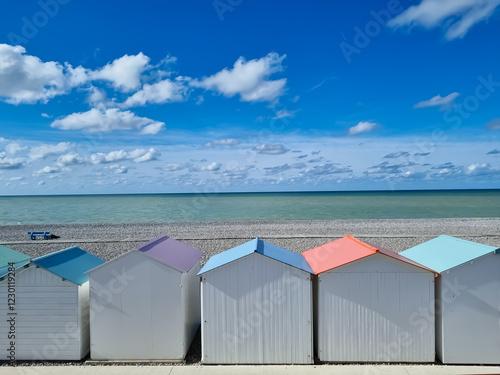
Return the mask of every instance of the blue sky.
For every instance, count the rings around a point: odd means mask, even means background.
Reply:
[[[3,2],[0,6],[0,195],[25,194],[148,193],[183,192],[499,188],[500,173],[500,0],[359,1],[355,2],[223,0],[207,1],[122,1],[45,0],[24,2]]]

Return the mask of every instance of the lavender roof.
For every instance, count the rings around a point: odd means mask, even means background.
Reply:
[[[159,261],[164,264],[183,272],[188,272],[199,260],[203,254],[201,251],[167,236],[161,236],[139,246],[138,250],[142,252],[146,255]]]

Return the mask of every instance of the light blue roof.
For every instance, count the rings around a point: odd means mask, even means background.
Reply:
[[[311,273],[313,273],[311,268],[302,255],[277,246],[257,238],[231,249],[211,257],[198,274],[199,275],[219,267],[256,252],[263,255],[304,271]]]
[[[0,277],[1,277],[8,273],[8,267],[9,269],[8,263],[15,263],[14,268],[17,269],[29,263],[30,259],[30,256],[4,246],[0,244]]]
[[[88,274],[85,273],[93,268],[105,263],[105,261],[94,255],[86,252],[78,247],[72,247],[58,251],[33,259],[33,263],[59,276],[76,284],[81,285],[88,281]]]
[[[494,252],[498,253],[498,248],[456,238],[446,235],[442,235],[438,237],[421,244],[399,253],[404,256],[438,272],[442,272],[453,268],[490,253]]]

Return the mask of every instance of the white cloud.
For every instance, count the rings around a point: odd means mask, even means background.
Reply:
[[[90,156],[90,161],[94,164],[102,164],[109,163],[126,160],[132,160],[137,163],[155,160],[161,156],[160,152],[153,148],[147,149],[138,149],[128,152],[124,150],[114,151],[107,153],[95,153]]]
[[[315,166],[311,168],[308,168],[301,172],[300,174],[304,176],[311,176],[326,175],[352,172],[352,169],[348,167],[342,167],[337,165],[333,163],[325,163],[327,164],[322,164]]]
[[[164,123],[152,120],[148,118],[140,117],[129,111],[122,111],[116,108],[101,109],[93,108],[86,112],[74,113],[56,120],[52,122],[51,127],[66,130],[83,130],[89,132],[109,132],[117,130],[132,130],[136,129],[140,130],[145,134],[155,134],[162,130]]]
[[[46,113],[41,113],[41,117],[46,118],[50,118],[53,116],[51,116]]]
[[[0,169],[19,169],[23,167],[26,160],[22,158],[7,158],[4,156],[0,155]]]
[[[500,0],[423,0],[420,4],[412,6],[396,17],[389,21],[388,26],[395,28],[405,26],[421,26],[428,29],[439,27],[443,25],[446,30],[445,37],[448,40],[464,37],[470,29],[476,24],[489,18],[500,4]]]
[[[61,171],[60,169],[56,167],[47,166],[43,168],[34,172],[33,175],[33,176],[37,176],[45,174],[53,174],[60,173]]]
[[[254,147],[253,150],[258,152],[259,154],[276,155],[283,154],[291,150],[287,149],[284,145],[280,144],[270,145],[272,144],[261,144]]]
[[[383,157],[387,159],[396,158],[405,157],[409,157],[409,153],[405,151],[397,151],[399,152],[394,152],[386,155]]]
[[[231,138],[227,139],[216,140],[206,143],[205,146],[206,147],[212,148],[220,146],[235,146],[239,144],[241,142],[237,139]]]
[[[147,104],[160,104],[172,102],[178,102],[186,100],[188,88],[184,78],[179,77],[175,80],[166,79],[153,84],[145,84],[141,90],[137,92],[127,99],[123,105],[123,107],[130,107],[143,106]]]
[[[283,70],[282,62],[286,55],[280,56],[273,52],[262,58],[247,61],[241,56],[235,63],[232,69],[226,68],[211,76],[191,82],[191,86],[215,91],[222,94],[227,97],[232,97],[236,95],[240,95],[240,101],[254,102],[265,101],[272,102],[284,93],[287,80],[284,78],[277,80],[271,80],[267,79],[273,74]]]
[[[460,94],[458,92],[454,92],[444,97],[439,96],[441,95],[437,95],[428,100],[425,100],[415,104],[414,108],[422,108],[435,106],[439,106],[442,110],[449,108],[454,101]]]
[[[366,132],[370,132],[374,130],[377,126],[377,124],[372,122],[359,122],[358,124],[350,128],[349,129],[348,134],[351,135],[355,135]]]
[[[114,172],[112,173],[119,174],[125,174],[128,172],[128,168],[126,166],[115,164],[105,168]]]
[[[24,54],[27,52],[23,46],[12,46],[5,44],[0,44],[0,97],[10,104],[16,104],[25,103],[32,104],[38,102],[45,103],[52,98],[58,95],[64,94],[67,90],[82,83],[87,79],[85,70],[81,67],[74,68],[68,64],[62,65],[55,61],[45,62],[41,61],[38,57]]]
[[[272,167],[265,167],[264,169],[266,174],[269,175],[274,175],[278,173],[280,173],[293,169],[302,169],[306,167],[306,163],[296,163],[290,164],[286,163],[286,164],[278,166]]]
[[[55,145],[45,144],[38,146],[32,148],[29,153],[30,160],[38,160],[47,158],[49,156],[61,154],[65,152],[74,146],[74,144],[69,142],[61,142]]]
[[[177,171],[189,168],[192,165],[189,163],[171,163],[162,167],[161,169],[168,172]]]
[[[16,153],[25,149],[27,147],[22,147],[17,143],[13,142],[5,146],[5,150],[7,154],[12,156],[16,154]]]
[[[63,166],[65,166],[83,164],[87,162],[86,158],[79,156],[81,155],[75,154],[67,154],[65,155],[61,155],[57,160],[57,164]]]
[[[298,110],[292,111],[284,110],[280,110],[278,111],[277,111],[275,116],[271,119],[279,119],[289,117],[293,117],[297,111]]]
[[[21,176],[15,176],[17,177],[12,177],[8,180],[13,181],[18,181],[23,180],[26,178]]]
[[[496,119],[491,120],[486,126],[487,129],[490,130],[500,130],[500,118],[496,118]]]
[[[221,164],[216,162],[213,162],[207,165],[203,166],[200,167],[200,171],[219,171],[222,165]]]
[[[138,89],[141,84],[141,75],[148,67],[150,58],[141,52],[136,55],[125,55],[117,59],[103,67],[95,71],[90,74],[91,78],[95,80],[103,80],[111,82],[112,86],[116,89],[123,92],[129,92]]]
[[[479,164],[472,164],[467,167],[465,171],[466,175],[477,176],[500,176],[500,169],[492,167],[489,163],[483,163]]]

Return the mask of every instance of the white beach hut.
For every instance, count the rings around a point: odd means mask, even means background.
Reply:
[[[320,360],[326,362],[435,362],[435,338],[433,306],[435,273],[424,267],[391,251],[374,247],[349,235],[345,237],[304,252],[303,255],[317,276],[314,283],[315,301],[315,334],[317,355]],[[427,320],[422,319],[422,313]]]
[[[435,270],[441,273],[436,282],[436,346],[438,359],[447,364],[500,364],[500,248],[480,244],[448,236],[443,235],[402,252],[404,256]]]
[[[199,273],[202,277],[201,288],[202,312],[202,362],[213,364],[313,364],[312,315],[312,270],[301,255],[279,247],[257,238],[249,242],[211,257]]]
[[[162,236],[142,245],[138,249],[126,253],[90,271],[91,341],[91,359],[96,360],[154,360],[183,361],[200,324],[199,276],[201,251],[167,236]]]
[[[17,251],[4,246],[0,244],[0,277],[1,277],[7,274],[9,269],[17,269],[29,263],[31,258],[27,255]],[[2,308],[6,306],[0,306],[0,312]]]
[[[2,322],[13,321],[8,325],[13,327],[15,337],[11,339],[5,334],[0,334],[0,360],[79,360],[89,353],[89,322],[88,277],[85,272],[105,261],[77,247],[72,247],[33,259],[28,265],[17,270],[14,281],[4,278],[0,283],[0,296],[6,295],[10,286],[15,285],[15,304],[12,309],[2,311]]]

